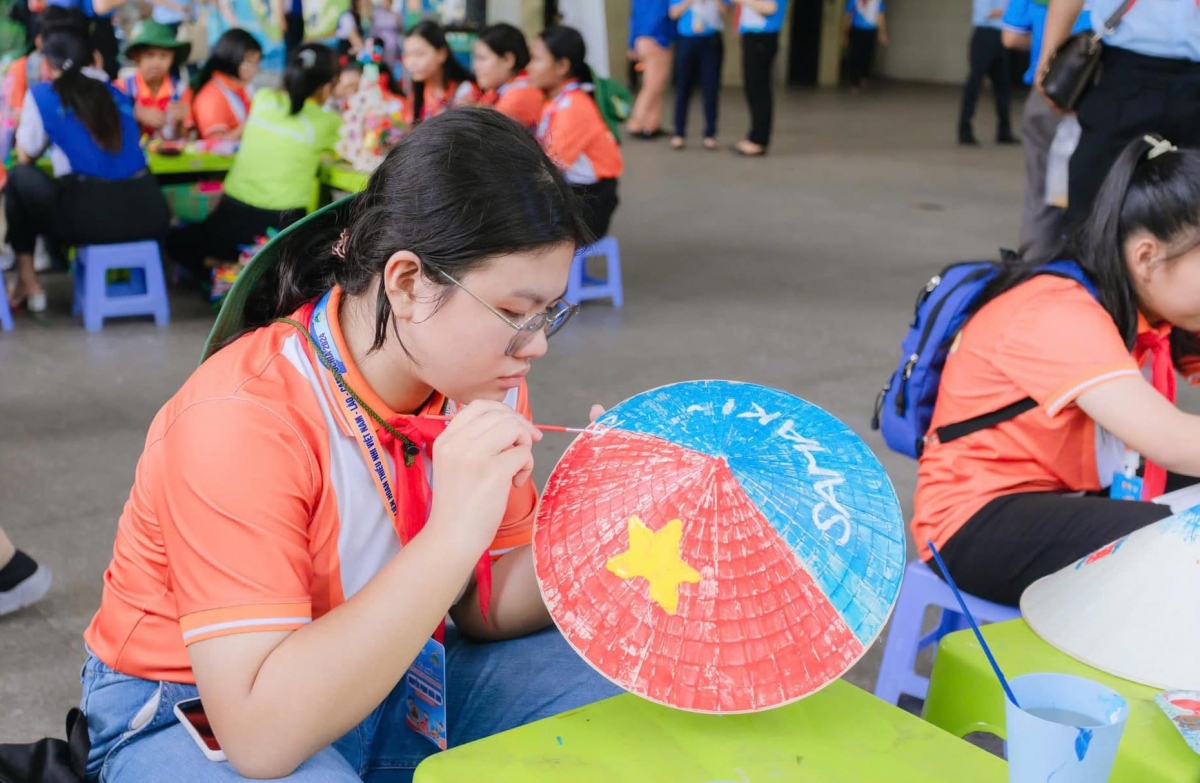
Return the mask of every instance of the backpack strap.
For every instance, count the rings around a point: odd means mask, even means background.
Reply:
[[[1037,403],[1031,396],[1001,408],[1001,409],[960,422],[938,428],[934,432],[937,442],[946,443],[980,431],[992,428],[1003,422],[1011,420],[1024,413],[1037,407]],[[922,451],[928,439],[924,437],[918,444],[918,452]]]
[[[952,424],[937,428],[933,433],[939,443],[947,443],[977,432],[994,427],[1001,423],[1011,420],[1024,413],[1037,407],[1038,403],[1031,397],[1027,397],[1000,409]],[[1060,262],[1050,263],[1042,268],[1038,274],[1051,275],[1076,281],[1082,285],[1093,298],[1098,298],[1098,293],[1093,282],[1076,262]],[[917,442],[918,458],[929,439],[928,435]]]

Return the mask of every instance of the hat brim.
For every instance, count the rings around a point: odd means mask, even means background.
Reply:
[[[171,42],[155,40],[145,40],[139,41],[135,40],[128,45],[125,50],[125,58],[134,59],[147,49],[154,48],[164,49],[172,51],[177,62],[186,61],[190,55],[192,46],[189,42],[176,40]]]
[[[259,290],[268,273],[279,264],[285,243],[300,234],[325,228],[336,221],[341,210],[349,205],[355,196],[351,195],[311,213],[278,233],[260,250],[241,272],[226,295],[204,348],[201,362],[209,358],[230,339],[246,328],[245,311],[250,300]]]

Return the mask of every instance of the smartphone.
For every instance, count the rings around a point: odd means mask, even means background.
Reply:
[[[226,757],[219,744],[213,732],[209,721],[204,711],[201,699],[199,697],[178,702],[174,706],[174,712],[182,724],[207,758],[212,761],[225,761]]]

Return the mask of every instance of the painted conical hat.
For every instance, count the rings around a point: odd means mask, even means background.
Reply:
[[[1100,549],[1077,562],[1032,584],[1024,593],[1020,603],[1024,619],[1039,636],[1062,652],[1105,672],[1129,680],[1164,689],[1200,690],[1200,506],[1139,530]]]
[[[546,485],[535,528],[534,553],[538,580],[550,612],[568,642],[598,671],[626,690],[661,704],[692,711],[715,713],[749,712],[780,706],[816,692],[851,667],[878,636],[896,600],[905,563],[904,525],[900,506],[885,471],[865,443],[843,423],[816,406],[782,391],[731,381],[697,381],[668,386],[636,396],[614,407],[569,447]]]

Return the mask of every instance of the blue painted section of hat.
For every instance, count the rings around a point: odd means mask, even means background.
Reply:
[[[596,423],[659,437],[704,454],[724,459],[748,496],[777,531],[865,647],[879,635],[897,597],[905,563],[904,523],[901,508],[886,472],[866,444],[842,422],[820,408],[785,392],[757,385],[726,381],[697,381],[666,386],[634,397],[611,410]]]

